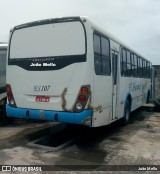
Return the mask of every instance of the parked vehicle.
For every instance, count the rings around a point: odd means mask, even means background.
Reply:
[[[68,123],[86,125],[92,127],[104,126],[121,118],[126,125],[129,120],[130,112],[138,108],[148,101],[151,93],[151,79],[150,72],[151,62],[135,51],[127,46],[85,17],[70,17],[68,18],[60,18],[37,21],[17,26],[11,31],[10,38],[7,65],[7,94],[8,98],[7,109],[7,113],[9,117],[27,118]]]
[[[5,109],[7,97],[6,88],[6,64],[7,50],[8,44],[0,43],[0,121],[2,121],[6,119],[6,109]]]

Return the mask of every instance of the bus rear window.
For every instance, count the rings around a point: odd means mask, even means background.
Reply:
[[[49,24],[33,26],[28,27],[15,30],[11,38],[9,59],[20,59],[22,58],[25,59],[29,58],[46,57],[60,56],[77,55],[82,55],[86,53],[85,42],[85,34],[84,29],[80,21],[76,21],[72,22],[54,23]]]

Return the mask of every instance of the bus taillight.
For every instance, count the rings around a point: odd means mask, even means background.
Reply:
[[[84,85],[86,86],[82,86],[80,89],[78,97],[77,97],[75,105],[73,110],[75,111],[73,112],[81,112],[85,107],[88,101],[88,99],[90,95],[90,86],[88,85]]]
[[[8,83],[6,86],[6,88],[7,96],[9,104],[14,107],[16,107],[16,105],[13,95],[11,87]]]
[[[86,102],[86,97],[84,95],[80,95],[78,99],[81,103]]]
[[[84,94],[88,94],[89,93],[89,89],[86,87],[82,87],[81,89],[81,93]]]

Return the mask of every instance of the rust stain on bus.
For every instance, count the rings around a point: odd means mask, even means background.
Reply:
[[[95,112],[99,112],[97,111],[101,112],[103,111],[103,110],[101,105],[98,106],[93,108],[94,113]]]
[[[92,109],[93,108],[91,104],[92,98],[91,99],[92,93],[90,89],[89,93],[89,97],[88,100],[87,109]]]
[[[45,111],[41,110],[39,111],[41,120],[45,120],[44,112]]]
[[[91,121],[91,119],[92,118],[89,117],[85,118],[82,122],[82,124],[86,125],[90,125]]]
[[[61,95],[62,99],[62,107],[63,111],[70,111],[70,110],[66,108],[67,104],[67,102],[65,98],[67,92],[67,88],[65,88],[62,93]]]

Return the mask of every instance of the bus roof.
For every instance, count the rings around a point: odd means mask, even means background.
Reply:
[[[133,52],[144,59],[148,60],[149,61],[148,59],[147,59],[142,55],[138,53],[138,52],[131,48],[129,46],[118,39],[110,33],[107,31],[103,29],[98,25],[96,24],[86,16],[73,16],[69,17],[65,17],[53,18],[41,20],[31,22],[15,26],[13,29],[13,30],[18,29],[25,28],[31,26],[46,24],[53,22],[64,22],[62,21],[67,22],[68,20],[68,22],[76,20],[80,20],[81,18],[82,22],[85,18],[87,22],[89,22],[92,28],[102,33],[115,42],[121,45],[121,46],[126,48]]]
[[[98,31],[105,35],[112,40],[117,43],[121,45],[121,46],[126,48],[133,52],[144,59],[148,60],[150,63],[151,61],[147,59],[142,55],[133,49],[129,47],[129,46],[118,39],[110,33],[107,31],[103,29],[103,28],[96,24],[91,20],[87,17],[85,16],[81,16],[81,18],[80,16],[81,20],[85,19],[90,22],[91,25],[93,29],[97,30]]]

